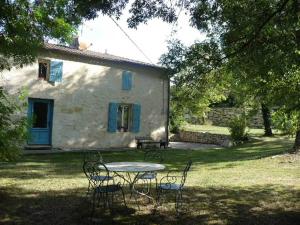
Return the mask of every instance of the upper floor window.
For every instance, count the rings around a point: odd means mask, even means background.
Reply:
[[[42,59],[41,58],[38,62],[39,64],[38,74],[38,78],[46,80],[50,82],[60,82],[62,81],[63,69],[63,62],[61,61],[53,61]]]
[[[39,60],[38,64],[39,62],[38,78],[46,80],[50,79],[49,78],[50,64],[49,66],[50,62],[47,60]]]
[[[122,76],[122,90],[131,90],[132,88],[132,73],[129,71],[123,71]]]

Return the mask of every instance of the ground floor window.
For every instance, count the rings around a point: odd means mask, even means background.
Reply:
[[[118,131],[121,132],[129,132],[138,133],[140,130],[141,105],[139,104],[135,104],[110,102],[109,104],[108,111],[108,127],[107,131],[113,133]]]
[[[132,105],[130,104],[121,104],[118,106],[118,110],[117,127],[118,131],[123,132],[127,132],[130,130],[132,123]]]

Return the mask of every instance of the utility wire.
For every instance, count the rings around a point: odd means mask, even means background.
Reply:
[[[176,29],[175,26],[178,27],[178,20],[181,13],[183,9],[184,3],[185,5],[185,0],[181,0],[177,3],[175,4],[178,5],[180,7],[175,21],[173,21],[170,34],[169,35],[170,39],[172,39],[173,35],[177,33],[178,29],[177,31],[177,27]]]
[[[183,6],[185,2],[185,0],[182,0],[177,3],[174,4],[180,7],[178,13],[176,17],[176,20],[173,22],[172,27],[172,31],[174,28],[174,26],[178,24],[178,20],[181,13],[183,9]]]
[[[111,19],[116,25],[125,35],[132,43],[142,54],[149,62],[153,64],[153,62],[151,60],[143,51],[135,42],[126,32],[114,19],[110,16]]]

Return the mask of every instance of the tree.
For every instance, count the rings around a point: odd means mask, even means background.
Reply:
[[[186,57],[179,65],[176,70],[187,69],[192,73],[183,77],[179,77],[181,85],[191,84],[197,88],[211,71],[227,71],[223,77],[220,77],[220,82],[230,74],[233,84],[243,86],[263,104],[268,105],[275,105],[284,109],[290,112],[300,112],[300,92],[299,57],[300,31],[299,26],[300,16],[299,12],[300,4],[298,0],[258,0],[254,1],[244,0],[212,0],[192,1],[192,0],[185,4],[191,15],[192,24],[201,31],[206,32],[208,39],[205,43],[199,43],[192,46],[188,49],[193,49],[201,47],[199,51],[195,51],[192,57],[195,59],[194,63],[186,64],[193,61]],[[300,116],[299,123],[293,150],[298,152],[300,148]],[[205,54],[202,50],[205,45]]]
[[[271,114],[270,110],[268,106],[264,104],[261,104],[261,110],[263,118],[264,126],[265,129],[264,130],[265,136],[271,136],[273,135],[271,125]]]
[[[169,74],[175,74],[171,80],[173,84],[171,88],[171,125],[175,124],[179,126],[179,122],[183,120],[184,115],[188,113],[199,117],[203,117],[205,113],[209,110],[209,106],[213,103],[223,101],[226,97],[227,84],[223,78],[223,82],[219,82],[219,78],[221,74],[220,71],[210,71],[210,65],[203,63],[203,60],[208,60],[196,54],[202,51],[203,55],[207,56],[209,54],[206,50],[210,50],[209,43],[196,44],[188,48],[182,44],[179,40],[170,40],[168,48],[168,53],[161,56],[160,61],[161,64],[169,68]],[[197,76],[198,71],[207,71],[206,76],[201,77],[201,82],[193,83],[194,79],[190,79],[188,78]]]

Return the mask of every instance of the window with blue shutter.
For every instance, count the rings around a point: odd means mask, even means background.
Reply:
[[[132,125],[132,132],[137,133],[140,131],[140,127],[141,111],[141,105],[137,104],[133,104],[132,111],[132,120],[133,118]]]
[[[122,90],[131,90],[132,86],[132,73],[129,71],[123,71],[122,76]]]
[[[50,72],[49,81],[52,82],[60,82],[62,81],[63,69],[63,62],[61,61],[51,61],[50,64]]]
[[[109,103],[108,118],[108,132],[116,132],[117,130],[117,125],[118,109],[118,104],[116,103]]]

